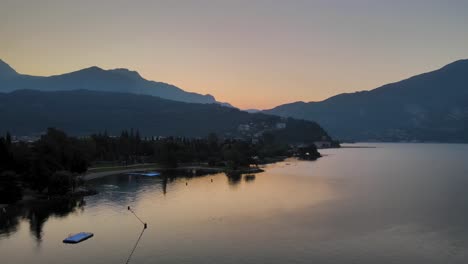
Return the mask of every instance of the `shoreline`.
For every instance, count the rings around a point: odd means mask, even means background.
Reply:
[[[175,168],[163,168],[155,166],[156,167],[142,168],[128,168],[120,170],[113,170],[101,172],[93,172],[81,175],[80,176],[84,181],[88,181],[105,177],[113,175],[129,173],[136,172],[146,172],[155,170],[163,172],[180,172],[195,175],[200,171],[204,174],[217,173],[225,173],[234,172],[242,174],[249,173],[259,173],[265,171],[259,168],[243,168],[235,170],[230,170],[225,168],[219,167],[190,166],[183,166]]]
[[[184,166],[176,168],[162,168],[158,167],[148,168],[139,168],[136,165],[135,168],[130,168],[123,170],[113,170],[102,172],[97,172],[81,175],[79,175],[85,182],[109,176],[134,172],[143,172],[157,170],[162,172],[171,173],[175,172],[178,173],[185,173],[185,177],[201,176],[215,173],[238,174],[247,174],[264,172],[264,170],[260,168],[243,168],[235,170],[229,170],[225,168],[217,167],[189,166]],[[59,195],[49,196],[45,194],[35,192],[29,189],[24,189],[25,193],[21,199],[11,204],[0,204],[0,210],[3,210],[12,205],[23,205],[33,202],[45,202],[56,201],[62,199],[90,196],[98,194],[93,188],[89,188],[86,184],[79,187],[72,193],[68,193],[64,195]]]
[[[239,168],[234,170],[223,167],[195,166],[187,165],[174,168],[164,168],[160,167],[155,164],[136,164],[123,168],[125,169],[118,169],[118,167],[106,167],[107,171],[98,171],[102,168],[93,168],[90,170],[98,170],[97,172],[93,172],[77,175],[86,183],[83,185],[78,187],[74,192],[63,195],[58,195],[50,196],[46,194],[35,192],[29,189],[24,189],[24,193],[23,198],[11,204],[0,204],[0,210],[16,204],[17,205],[38,201],[52,201],[67,198],[72,198],[88,196],[98,194],[95,190],[87,185],[86,182],[108,176],[136,172],[140,172],[157,171],[169,174],[162,177],[171,177],[170,174],[175,173],[181,174],[182,177],[194,177],[220,173],[225,173],[228,177],[236,175],[248,174],[252,174],[264,172],[263,168],[257,167],[249,167]],[[277,157],[271,159],[266,162],[259,164],[260,165],[272,164],[284,161],[289,157]]]

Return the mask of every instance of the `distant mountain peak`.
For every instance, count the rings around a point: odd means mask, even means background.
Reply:
[[[8,78],[13,77],[18,75],[18,74],[12,67],[2,60],[0,58],[0,78]]]
[[[124,75],[128,77],[140,79],[143,79],[140,74],[136,71],[134,71],[124,68],[116,68],[108,71],[111,72],[118,73]]]
[[[78,72],[101,72],[105,71],[105,70],[97,66],[90,66],[92,67],[85,68],[81,70],[78,70]]]
[[[317,121],[334,136],[343,139],[355,141],[365,140],[378,141],[425,141],[448,142],[468,142],[468,130],[466,125],[468,121],[468,59],[463,59],[451,63],[439,69],[424,73],[396,82],[387,84],[368,91],[339,94],[320,102],[296,103],[281,105],[263,112],[273,114],[301,119]]]
[[[462,60],[458,60],[446,65],[443,67],[441,68],[444,69],[461,68],[461,67],[466,68],[468,68],[468,59],[460,59]]]
[[[144,78],[137,72],[124,68],[113,69],[109,70],[94,66],[63,74],[55,75],[46,77],[25,75],[16,73],[12,68],[2,61],[0,64],[0,92],[10,92],[15,90],[28,89],[47,91],[94,90],[95,91],[114,92],[136,94],[144,94],[177,101],[192,103],[200,103],[205,104],[218,103],[214,97],[210,95],[204,95],[193,92],[188,92],[176,86],[161,82],[151,81]],[[221,104],[228,106],[228,104]]]
[[[91,67],[84,68],[79,70],[67,73],[60,75],[55,75],[58,76],[72,76],[89,77],[93,76],[95,78],[101,75],[102,75],[102,73],[106,72],[105,70],[99,67],[95,66],[91,66]]]

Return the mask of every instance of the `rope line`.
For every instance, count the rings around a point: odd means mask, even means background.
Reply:
[[[130,207],[131,206],[128,206],[128,210],[134,215],[135,215],[135,216],[142,224],[146,226],[146,223],[139,218],[136,214]]]
[[[147,223],[146,223],[140,219],[132,209],[128,205],[128,210],[143,224],[143,228],[135,244],[128,257],[126,261],[126,264],[128,264],[136,249],[142,237],[144,232],[147,228]]]
[[[141,239],[143,234],[146,229],[147,228],[143,228],[133,248],[130,254],[127,259],[126,264],[128,264],[129,263],[131,258],[137,247]]]

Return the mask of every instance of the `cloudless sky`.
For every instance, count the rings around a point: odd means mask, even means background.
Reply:
[[[64,73],[95,65],[106,69],[123,67],[137,70],[144,78],[174,84],[188,91],[213,95],[220,101],[227,101],[240,108],[270,108],[280,104],[296,101],[319,101],[339,93],[370,89],[414,75],[436,69],[455,60],[468,58],[468,0],[435,1],[431,0],[315,0],[304,1],[256,0],[195,0],[189,1],[123,0],[0,0],[0,57],[19,72],[34,75],[51,75]]]

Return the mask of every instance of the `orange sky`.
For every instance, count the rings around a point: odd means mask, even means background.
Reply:
[[[220,101],[225,101],[241,108],[270,108],[280,104],[296,101],[318,101],[338,93],[369,89],[416,74],[436,69],[452,61],[468,57],[468,3],[432,1],[372,1],[368,0],[346,1],[242,1],[120,1],[92,1],[46,0],[42,1],[8,0],[1,3],[0,11],[0,58],[22,73],[34,75],[50,75],[68,72],[95,65],[106,69],[123,67],[139,71],[143,77],[176,85],[187,91],[212,94]]]

